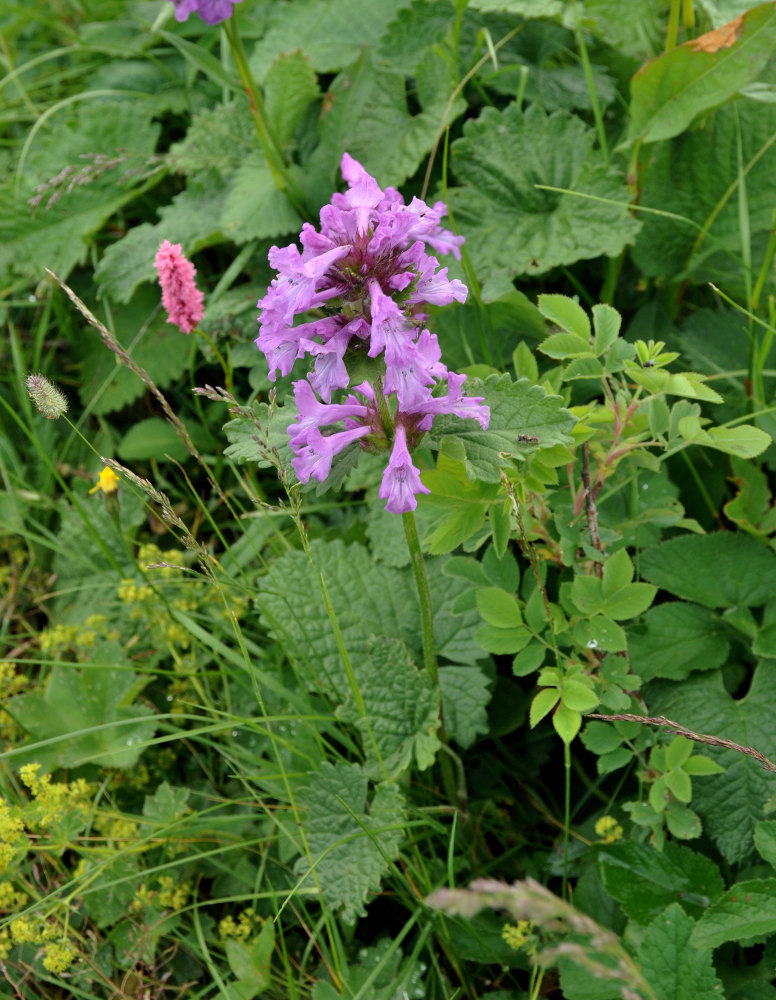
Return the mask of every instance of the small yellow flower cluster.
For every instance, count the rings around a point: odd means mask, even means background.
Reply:
[[[534,928],[534,922],[527,920],[520,920],[515,924],[507,923],[502,928],[501,936],[507,945],[515,951],[523,947],[528,943]]]
[[[50,972],[56,974],[60,974],[68,970],[72,964],[76,956],[75,952],[67,942],[52,942],[46,945],[43,961],[43,966]]]
[[[0,799],[0,875],[9,868],[17,853],[17,846],[24,834],[24,823],[19,809],[12,806],[4,800]]]
[[[82,625],[69,624],[58,624],[41,632],[39,636],[39,643],[42,653],[57,653],[65,648],[88,649],[93,647],[100,633],[106,638],[118,638],[118,633],[114,630],[105,630],[106,620],[105,615],[95,614],[88,617]]]
[[[120,585],[117,592],[119,599],[128,604],[139,603],[149,600],[154,597],[154,591],[149,585],[138,585],[133,581],[129,579],[124,579]]]
[[[605,843],[612,843],[622,838],[623,834],[623,828],[614,817],[608,815],[604,815],[597,820],[594,827],[596,835]]]
[[[165,579],[180,577],[180,570],[184,565],[185,554],[182,550],[170,549],[163,551],[155,544],[149,543],[141,546],[138,552],[137,561],[142,570]],[[157,566],[161,563],[168,563],[174,565],[162,566]]]
[[[29,678],[17,672],[16,664],[6,661],[0,661],[0,705],[26,688],[29,683]],[[0,706],[0,739],[6,739],[12,742],[18,733],[18,728],[11,717]]]
[[[239,913],[237,921],[230,915],[222,919],[219,923],[219,934],[222,939],[233,938],[244,941],[252,934],[255,920],[255,914],[253,909],[245,909]]]
[[[17,917],[10,922],[9,926],[12,942],[19,944],[27,943],[40,944],[59,938],[62,932],[60,925],[53,922],[47,922],[38,914],[29,915],[25,914]]]
[[[0,911],[7,912],[14,912],[20,910],[27,904],[29,897],[25,892],[15,889],[11,881],[3,881],[0,885]]]
[[[185,906],[191,893],[191,887],[190,883],[185,881],[176,886],[173,877],[165,875],[161,875],[159,879],[160,888],[157,894],[155,902],[157,907],[168,908],[174,910],[180,910]]]
[[[99,811],[94,820],[94,827],[96,831],[104,835],[105,839],[117,848],[127,847],[136,840],[139,828],[136,822],[121,816]]]
[[[37,776],[42,766],[36,762],[22,766],[19,777],[32,793],[35,809],[31,810],[27,818],[32,820],[36,826],[45,827],[62,816],[77,811],[85,819],[91,811],[91,792],[88,784],[82,777],[71,782],[52,782],[50,775]]]

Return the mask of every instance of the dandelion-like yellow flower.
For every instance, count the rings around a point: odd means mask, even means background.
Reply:
[[[113,470],[106,465],[99,473],[97,484],[87,492],[91,494],[100,491],[107,495],[115,494],[118,490],[120,481]]]
[[[597,836],[606,843],[612,843],[622,838],[623,834],[623,828],[614,817],[605,814],[596,821],[594,829]]]

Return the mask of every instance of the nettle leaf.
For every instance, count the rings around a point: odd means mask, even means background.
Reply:
[[[658,1000],[718,1000],[722,995],[722,984],[716,975],[712,957],[712,948],[698,943],[694,935],[697,926],[693,918],[686,914],[679,903],[671,903],[646,929],[639,951],[639,963]]]
[[[684,535],[653,546],[641,554],[640,569],[643,577],[672,594],[711,607],[750,607],[764,604],[776,590],[776,553],[748,535],[719,532],[707,535]]]
[[[85,262],[90,237],[123,205],[135,197],[132,183],[117,184],[118,178],[131,168],[144,166],[154,151],[161,126],[151,120],[155,109],[137,100],[121,102],[82,102],[69,117],[56,116],[39,131],[26,162],[20,190],[6,190],[0,200],[0,270],[24,275],[37,282],[43,275],[44,265],[65,280],[76,264]],[[129,155],[126,166],[108,170],[88,184],[77,186],[69,193],[65,191],[52,207],[46,208],[46,197],[34,212],[27,202],[36,186],[47,182],[69,165],[81,170],[84,165],[82,154]]]
[[[464,748],[471,746],[479,735],[485,735],[489,730],[487,713],[486,709],[491,699],[491,681],[479,666],[442,666],[439,671],[439,681],[442,692],[445,726],[447,735]]]
[[[298,232],[302,223],[296,210],[283,192],[279,190],[263,155],[258,151],[252,151],[242,162],[231,181],[220,220],[220,228],[224,236],[239,244],[255,239],[263,239]]]
[[[607,892],[621,903],[625,913],[639,924],[648,924],[666,905],[678,902],[689,912],[698,914],[724,892],[724,883],[717,867],[711,860],[687,847],[668,843],[662,852],[650,845],[633,842],[622,842],[597,847],[597,866],[601,880]]]
[[[365,5],[359,0],[305,0],[300,3],[272,5],[269,9],[269,27],[255,47],[250,59],[250,67],[259,83],[263,83],[272,64],[279,55],[300,50],[308,60],[313,69],[321,74],[334,72],[351,63],[354,55],[363,48],[378,45],[388,23],[395,19],[401,8],[408,6],[410,0],[386,0],[378,5]]]
[[[397,786],[391,783],[378,784],[371,801],[367,806],[368,779],[358,764],[324,762],[318,772],[311,775],[311,785],[299,792],[300,805],[306,811],[305,834],[324,904],[340,912],[345,922],[353,924],[357,917],[366,915],[365,904],[369,894],[379,890],[382,878],[397,855],[402,835],[403,798]],[[296,863],[296,872],[303,875],[311,871],[310,862],[305,858]]]
[[[399,11],[395,19],[390,22],[381,38],[380,47],[380,54],[390,60],[395,66],[408,74],[412,74],[419,62],[433,45],[440,40],[455,17],[455,11],[446,0],[416,0],[410,6]]]
[[[225,190],[223,183],[215,174],[190,182],[189,187],[174,198],[171,204],[159,209],[160,222],[155,224],[143,223],[130,229],[126,236],[112,244],[107,248],[95,272],[95,277],[103,292],[116,302],[129,303],[137,287],[144,282],[156,280],[154,257],[164,239],[181,244],[184,253],[190,256],[211,243],[222,241],[221,220],[224,208]],[[158,304],[158,288],[154,293]]]
[[[764,239],[771,226],[772,204],[768,191],[776,166],[776,147],[770,144],[770,138],[776,129],[776,105],[754,105],[739,101],[716,111],[703,129],[694,130],[650,150],[650,166],[645,178],[642,204],[681,216],[690,222],[646,213],[632,255],[645,275],[681,278],[686,274],[695,281],[724,280],[729,288],[730,254],[737,258],[741,249],[738,200],[739,152],[746,171],[747,211],[752,238],[761,233]],[[734,265],[740,282],[740,263]],[[707,170],[708,162],[714,162],[715,170]],[[706,225],[708,229],[704,237],[701,231]]]
[[[240,416],[236,417],[225,424],[223,429],[229,444],[224,450],[225,457],[238,463],[244,461],[254,462],[261,468],[267,468],[273,465],[272,457],[267,457],[267,449],[275,449],[282,465],[291,475],[293,471],[291,464],[292,455],[289,442],[288,428],[298,414],[294,406],[273,407],[271,418],[268,404],[254,401],[251,408],[256,419]]]
[[[648,610],[641,625],[632,625],[628,631],[628,651],[633,670],[646,681],[656,677],[662,677],[674,680],[685,680],[693,670],[712,670],[726,662],[730,646],[721,620],[704,606],[682,602],[668,602]]]
[[[376,564],[364,546],[316,540],[311,544],[315,565],[320,567],[345,644],[360,682],[367,667],[367,650],[372,636],[386,636],[403,641],[420,661],[422,657],[420,622],[414,579],[410,570]],[[277,560],[261,583],[258,601],[264,621],[308,674],[312,688],[321,686],[345,700],[350,690],[318,584],[317,573],[304,553],[291,550]],[[480,621],[476,608],[454,616],[452,609],[456,598],[470,587],[466,580],[443,574],[445,559],[429,559],[427,565],[433,610],[435,646],[439,656],[457,663],[472,663],[485,655],[474,640],[474,632]]]
[[[580,118],[561,110],[547,116],[537,104],[524,111],[514,102],[502,112],[486,107],[478,119],[465,123],[463,137],[452,144],[452,168],[464,187],[449,189],[449,202],[479,274],[490,275],[503,268],[510,274],[543,274],[557,266],[603,255],[614,256],[635,239],[641,223],[630,216],[627,208],[629,197],[623,174],[602,164],[599,152],[593,150],[596,135]],[[536,184],[566,189],[577,194],[538,190]]]
[[[710,733],[756,749],[772,758],[776,753],[776,741],[772,721],[772,706],[776,697],[776,674],[766,662],[756,668],[748,693],[738,701],[726,693],[720,672],[693,676],[679,685],[656,681],[650,686],[647,701],[651,714],[663,714],[697,732]],[[763,817],[764,808],[772,793],[772,779],[753,758],[739,752],[714,748],[705,752],[726,769],[724,773],[693,780],[693,807],[702,818],[705,832],[714,840],[722,853],[731,864],[744,862],[754,851],[753,835],[756,826]]]
[[[668,139],[684,131],[699,113],[719,105],[735,96],[739,89],[756,78],[769,60],[776,45],[776,11],[771,3],[763,3],[728,24],[692,39],[647,63],[632,79],[629,138],[650,142]]]
[[[61,738],[54,746],[53,764],[62,767],[76,766],[88,762],[108,767],[127,768],[134,766],[142,750],[142,744],[153,736],[156,726],[152,710],[145,706],[131,704],[145,681],[131,670],[120,646],[116,643],[106,643],[100,649],[101,660],[118,664],[115,668],[92,665],[89,669],[79,669],[73,666],[53,668],[42,695],[35,693],[20,694],[9,701],[9,711],[34,741]],[[80,735],[74,734],[87,729],[94,731]]]
[[[492,483],[500,482],[499,470],[506,465],[511,465],[535,451],[559,445],[567,446],[574,443],[570,433],[577,419],[564,407],[561,396],[549,395],[541,386],[533,385],[525,377],[514,382],[509,374],[488,376],[484,381],[473,379],[467,381],[468,394],[482,397],[491,410],[488,430],[483,430],[476,421],[452,416],[437,417],[431,432],[424,439],[424,443],[439,448],[445,435],[454,435],[465,444],[467,470],[470,478]]]
[[[321,96],[315,72],[310,63],[301,51],[295,51],[288,54],[282,53],[270,67],[264,80],[264,95],[267,114],[272,126],[273,134],[282,145],[289,143],[292,139],[295,130],[301,121],[309,104]]]
[[[414,758],[420,771],[432,765],[441,743],[436,735],[440,725],[440,691],[432,683],[427,673],[415,666],[406,646],[396,639],[386,638],[369,643],[367,653],[369,666],[360,685],[368,722],[383,764],[393,779],[410,766]],[[367,773],[374,778],[382,773],[365,721],[352,699],[337,712],[338,717],[355,725],[362,734],[364,750],[368,758]]]
[[[750,880],[735,884],[718,900],[709,907],[699,921],[692,934],[692,941],[696,947],[712,949],[728,941],[737,941],[754,938],[763,939],[776,931],[776,878]]]

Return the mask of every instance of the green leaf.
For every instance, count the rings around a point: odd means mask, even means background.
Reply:
[[[610,723],[599,721],[588,721],[581,737],[584,746],[590,751],[598,755],[607,754],[620,747],[622,740],[621,736]]]
[[[199,70],[208,78],[222,87],[239,92],[242,88],[239,79],[228,72],[222,62],[201,45],[190,41],[177,34],[158,29],[157,33],[169,44],[177,49],[181,54],[195,69]]]
[[[271,449],[275,449],[283,467],[290,471],[292,455],[289,443],[288,428],[297,415],[296,408],[292,405],[273,408],[271,415],[268,404],[254,401],[251,408],[252,414],[251,418],[239,416],[226,423],[223,429],[229,444],[224,450],[225,457],[238,463],[244,461],[255,462],[261,468],[268,468],[274,465]]]
[[[726,692],[719,672],[693,676],[679,685],[655,681],[650,687],[650,713],[667,713],[671,719],[698,732],[709,733],[745,746],[751,746],[772,758],[776,755],[776,737],[773,730],[772,706],[776,697],[776,677],[768,663],[756,667],[749,690],[743,699],[735,700]],[[708,755],[726,769],[724,773],[693,781],[693,806],[702,818],[705,832],[713,839],[730,864],[741,863],[752,854],[754,830],[772,793],[772,780],[754,759],[737,751],[713,748]]]
[[[151,417],[133,424],[122,438],[117,447],[118,456],[124,461],[129,463],[146,460],[150,458],[163,458],[166,454],[176,461],[184,461],[188,454],[186,447],[173,426],[166,420],[159,417]]]
[[[145,795],[143,807],[143,815],[154,824],[163,827],[169,825],[182,816],[188,811],[187,803],[191,790],[187,788],[172,786],[164,780],[157,788],[153,796]]]
[[[602,650],[608,652],[621,652],[626,650],[628,646],[625,634],[622,628],[611,619],[601,614],[596,614],[591,617],[579,621],[574,627],[574,640],[579,645]]]
[[[421,771],[432,765],[441,743],[436,735],[440,725],[440,691],[432,683],[426,671],[419,671],[410,658],[408,649],[396,639],[386,639],[372,641],[367,650],[369,667],[360,684],[368,725],[351,698],[346,705],[337,710],[338,717],[354,725],[361,732],[364,750],[368,760],[367,773],[372,777],[379,777],[382,771],[369,733],[370,729],[384,766],[393,779],[415,761]]]
[[[665,785],[675,797],[676,799],[685,804],[691,801],[692,797],[692,784],[689,776],[682,770],[671,771],[664,775]]]
[[[296,51],[288,54],[283,54],[270,66],[264,81],[264,96],[267,113],[274,135],[281,145],[286,145],[292,140],[295,130],[301,121],[309,104],[320,96],[316,75],[312,67],[301,51]]]
[[[546,318],[568,333],[573,334],[584,341],[587,350],[590,349],[591,328],[589,319],[584,309],[573,299],[567,296],[555,294],[540,294],[537,303],[539,310]]]
[[[689,275],[695,282],[713,280],[727,288],[741,281],[739,257],[741,246],[739,207],[739,155],[745,172],[747,217],[751,237],[764,247],[771,224],[772,200],[767,193],[776,167],[776,147],[770,140],[776,128],[776,106],[737,102],[717,110],[702,129],[693,130],[650,150],[650,166],[646,174],[641,204],[681,218],[646,214],[633,253],[636,263],[647,276],[667,276],[678,281]],[[712,347],[712,359],[720,361],[720,349],[728,356],[738,342],[733,333],[746,319],[723,310],[705,309],[688,324],[697,333],[694,363]],[[724,317],[731,328],[727,338],[716,336],[708,343],[718,323],[710,322]],[[741,366],[722,363],[722,371]],[[714,162],[714,171],[706,169],[709,162]]]
[[[255,239],[263,239],[297,232],[302,224],[298,214],[283,192],[278,189],[263,155],[257,151],[252,151],[241,163],[232,179],[226,196],[220,221],[220,228],[224,235],[239,244]]]
[[[592,710],[598,706],[599,700],[591,686],[581,681],[572,679],[564,679],[561,690],[561,701],[566,707],[580,712]]]
[[[339,911],[346,922],[353,925],[357,916],[366,916],[365,904],[370,893],[379,890],[382,878],[397,855],[402,835],[403,798],[397,786],[391,783],[378,784],[371,802],[367,805],[367,779],[358,764],[324,762],[318,772],[311,776],[311,785],[299,792],[300,805],[306,812],[305,831],[307,843],[315,868],[323,902],[334,910]],[[303,875],[311,871],[307,858],[297,861],[296,872]],[[312,878],[306,881],[313,886]]]
[[[634,671],[646,681],[654,677],[664,677],[674,680],[685,680],[693,670],[712,670],[726,662],[730,647],[721,620],[714,614],[702,606],[680,602],[668,602],[647,610],[643,626],[632,626],[628,632],[628,651]]]
[[[751,459],[761,454],[771,445],[772,439],[770,434],[752,425],[744,424],[733,427],[710,427],[702,431],[696,438],[695,442],[733,456],[745,459]]]
[[[696,755],[690,757],[682,766],[682,770],[687,774],[693,776],[709,775],[723,773],[725,769],[716,762],[707,757],[700,755]]]
[[[145,163],[154,152],[160,131],[160,125],[151,120],[155,109],[141,100],[111,102],[103,100],[82,101],[79,106],[51,118],[38,132],[26,161],[20,190],[13,190],[7,185],[0,193],[0,271],[24,275],[38,283],[46,266],[65,281],[75,265],[85,261],[90,239],[119,208],[136,197],[132,184],[117,185],[117,173]],[[35,187],[48,182],[69,166],[82,170],[86,154],[102,154],[108,159],[127,155],[125,166],[102,172],[88,184],[74,186],[71,192],[65,192],[48,208],[46,198],[34,211],[27,203]]]
[[[377,564],[364,546],[337,541],[312,541],[313,566],[302,551],[289,551],[277,560],[260,583],[258,603],[263,619],[293,658],[304,664],[304,674],[314,689],[319,686],[345,700],[350,689],[319,587],[318,572],[322,572],[332,606],[357,677],[367,668],[367,649],[372,636],[385,636],[403,641],[420,661],[423,652],[415,586],[411,571]],[[457,598],[471,587],[465,579],[443,573],[446,559],[427,559],[433,613],[435,646],[439,656],[453,662],[471,664],[484,657],[473,636],[481,618],[475,608],[455,616],[451,609]],[[473,683],[473,696],[479,700],[480,671],[475,666],[462,668]],[[442,683],[443,694],[449,694]]]
[[[597,864],[600,877],[607,892],[621,903],[625,914],[640,924],[647,924],[667,905],[678,902],[693,915],[700,912],[724,892],[724,884],[717,866],[707,858],[687,847],[668,843],[662,853],[649,845],[632,842],[621,842],[597,847]]]
[[[682,598],[695,601],[708,607],[749,607],[764,604],[776,589],[776,554],[748,535],[718,532],[710,535],[684,535],[652,547],[641,554],[640,567],[642,576],[663,589]]]
[[[691,939],[695,946],[701,948],[714,948],[725,942],[756,938],[762,939],[776,931],[776,878],[752,880],[735,884],[719,899],[708,908],[694,929]]]
[[[20,694],[9,701],[9,709],[13,716],[34,741],[56,739],[54,762],[59,767],[76,766],[88,762],[107,767],[129,768],[135,765],[145,742],[152,737],[156,729],[153,712],[145,706],[132,703],[144,682],[128,667],[125,655],[117,643],[109,643],[100,648],[102,662],[116,662],[116,667],[93,666],[83,670],[72,666],[52,668],[43,695],[36,693]],[[77,735],[79,731],[88,729],[93,731]]]
[[[489,625],[485,625],[476,631],[475,638],[479,645],[488,652],[496,654],[510,654],[519,652],[530,642],[533,636],[529,629],[523,626],[506,628]]]
[[[473,379],[467,381],[467,392],[474,396],[482,396],[490,409],[490,422],[487,430],[483,430],[475,420],[452,417],[437,417],[432,429],[424,439],[424,444],[439,448],[445,435],[453,434],[465,444],[467,469],[470,478],[490,483],[499,483],[501,467],[512,467],[515,461],[532,451],[557,445],[569,445],[573,443],[570,433],[576,420],[564,407],[561,397],[547,394],[545,390],[524,378],[515,382],[507,374],[490,376],[484,381]],[[520,440],[520,436],[539,439],[537,444],[532,441],[528,446]]]
[[[776,44],[776,12],[769,2],[756,7],[724,27],[690,40],[646,64],[632,79],[629,138],[650,142],[668,139],[684,131],[700,112],[714,107],[733,97],[741,87],[757,78],[770,57]]]
[[[669,832],[676,838],[687,840],[698,838],[702,832],[702,824],[697,814],[685,806],[675,801],[670,801],[665,805],[664,816]]]
[[[603,614],[617,621],[630,619],[636,617],[645,611],[652,604],[658,588],[645,583],[632,583],[620,589],[604,600],[600,609]]]
[[[608,597],[631,583],[634,575],[633,564],[625,548],[614,553],[606,559],[603,566],[602,591],[604,596]]]
[[[546,653],[545,647],[538,643],[532,643],[527,647],[516,655],[513,661],[512,669],[515,676],[526,676],[536,670],[543,664]]]
[[[612,307],[604,303],[593,305],[592,310],[594,321],[594,349],[597,357],[603,354],[613,345],[619,335],[622,319],[620,313]]]
[[[769,863],[772,867],[776,868],[776,820],[764,820],[756,825],[754,832],[754,841],[756,849],[763,859]]]
[[[540,344],[538,349],[544,354],[554,359],[578,358],[588,356],[593,360],[591,347],[589,341],[585,340],[573,333],[557,333],[549,336]]]
[[[380,53],[408,75],[412,75],[419,61],[426,55],[433,44],[441,39],[456,14],[446,0],[421,0],[398,12],[394,20],[389,23],[380,41]]]
[[[270,965],[274,948],[274,923],[272,919],[266,919],[258,936],[248,943],[234,938],[227,938],[224,943],[229,967],[237,979],[240,1000],[249,1000],[268,989],[272,982]]]
[[[488,719],[486,710],[491,698],[490,681],[479,666],[457,666],[443,665],[439,671],[439,681],[442,692],[445,726],[448,737],[455,740],[463,749],[471,746],[479,736],[488,733]]]
[[[555,688],[540,690],[531,703],[529,719],[531,728],[533,728],[553,709],[560,699],[560,692]]]
[[[510,274],[543,274],[557,266],[603,255],[615,256],[634,239],[641,224],[628,213],[629,197],[623,174],[602,164],[598,151],[594,151],[595,133],[577,117],[562,110],[547,116],[537,104],[524,111],[514,102],[502,111],[486,107],[478,118],[464,124],[464,136],[452,144],[452,169],[464,187],[451,188],[447,194],[457,222],[467,239],[468,250],[480,274],[492,274],[503,268]],[[537,184],[567,189],[575,194],[537,190]]]
[[[552,717],[552,722],[556,731],[566,745],[570,744],[578,733],[581,726],[582,718],[581,713],[565,704],[560,704]]]
[[[692,742],[685,737],[680,736],[676,736],[671,742],[666,749],[666,764],[669,769],[674,769],[683,765],[692,754],[693,746]]]
[[[516,627],[522,624],[522,617],[518,603],[513,595],[498,587],[489,587],[478,590],[476,596],[477,607],[484,620],[495,627],[504,629]]]
[[[687,915],[678,903],[672,903],[647,927],[639,949],[639,966],[653,989],[656,1000],[719,1000],[723,996],[722,984],[716,975],[710,947],[699,947],[691,937],[696,926],[695,921]]]

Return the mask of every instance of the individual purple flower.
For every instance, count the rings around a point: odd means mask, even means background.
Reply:
[[[172,0],[175,8],[175,19],[180,22],[185,22],[192,13],[197,13],[201,19],[211,26],[218,24],[226,20],[231,16],[234,3],[242,2],[242,0]]]
[[[329,474],[334,456],[349,446],[380,452],[392,447],[380,492],[390,512],[405,512],[415,509],[417,493],[427,492],[409,455],[439,413],[477,419],[485,427],[490,415],[481,398],[464,397],[460,391],[465,378],[446,371],[437,337],[426,328],[428,307],[466,301],[467,289],[459,279],[450,279],[431,250],[460,257],[461,238],[443,229],[444,202],[429,205],[415,197],[408,206],[395,188],[384,189],[346,152],[340,165],[349,189],[335,194],[320,214],[320,230],[305,222],[300,235],[301,246],[271,247],[269,260],[278,273],[260,302],[258,346],[268,358],[270,379],[289,374],[297,359],[315,357],[314,370],[293,385],[300,416],[289,429],[294,468],[301,481],[324,480]],[[330,403],[334,392],[348,388],[357,356],[375,372],[349,394],[344,404]]]
[[[429,494],[430,490],[422,484],[418,469],[413,465],[407,445],[406,431],[402,423],[397,423],[394,429],[394,441],[390,461],[384,473],[378,496],[387,501],[385,509],[393,513],[404,513],[415,509],[417,505],[416,495],[420,493]]]

